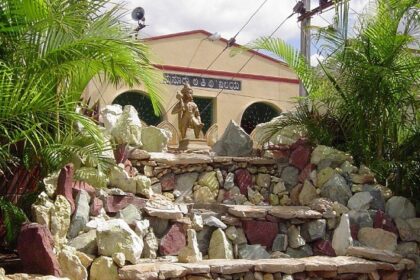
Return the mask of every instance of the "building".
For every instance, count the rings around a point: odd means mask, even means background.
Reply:
[[[117,87],[92,81],[88,87],[86,93],[93,100],[100,100],[101,106],[116,103],[123,105],[130,104],[136,107],[142,120],[148,125],[158,125],[173,130],[177,130],[171,124],[177,127],[177,116],[171,114],[171,109],[177,101],[176,92],[180,90],[184,82],[188,81],[194,89],[194,100],[200,108],[202,120],[205,124],[204,131],[212,134],[213,139],[222,134],[230,120],[236,121],[250,134],[257,124],[271,120],[281,112],[291,110],[295,104],[295,99],[299,94],[299,82],[292,70],[284,63],[268,56],[254,51],[244,51],[234,56],[230,56],[230,49],[222,52],[227,45],[228,40],[222,38],[215,40],[209,40],[210,33],[201,29],[185,32],[148,38],[144,41],[150,48],[153,54],[152,60],[155,67],[162,71],[165,79],[161,95],[162,101],[161,108],[163,113],[160,117],[154,116],[150,101],[141,85],[130,88],[126,85],[121,85]]]

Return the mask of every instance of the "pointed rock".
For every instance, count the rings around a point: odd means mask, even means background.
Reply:
[[[224,232],[219,228],[220,229],[215,230],[212,235],[210,241],[209,249],[208,250],[208,254],[210,259],[233,259],[233,255],[232,246],[229,241],[228,241]]]
[[[350,226],[350,222],[348,214],[342,214],[339,226],[335,229],[333,236],[332,242],[332,246],[338,256],[342,256],[345,255],[348,247],[353,245],[353,240],[351,236]]]
[[[188,245],[189,246],[182,248],[178,255],[178,261],[182,263],[193,263],[198,262],[202,260],[202,255],[199,249],[195,230],[191,229],[187,230],[188,241]]]

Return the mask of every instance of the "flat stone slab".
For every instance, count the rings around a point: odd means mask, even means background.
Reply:
[[[147,263],[132,265],[125,266],[119,270],[119,275],[120,279],[134,280],[135,279],[155,279],[159,278],[160,279],[175,278],[185,276],[187,273],[187,269],[180,265],[169,263],[160,263]]]
[[[340,274],[347,273],[372,273],[378,270],[397,271],[405,269],[409,270],[415,268],[415,264],[412,260],[401,259],[398,264],[394,264],[383,262],[366,260],[361,258],[350,256],[329,257],[323,256],[314,256],[310,257],[296,259],[290,258],[266,259],[253,260],[235,259],[231,260],[223,259],[213,259],[205,260],[195,263],[178,263],[167,261],[147,260],[150,262],[143,262],[139,264],[125,266],[119,270],[119,275],[121,279],[140,280],[152,280],[174,278],[182,277],[186,275],[192,275],[212,273],[224,274],[224,275],[256,271],[266,273],[279,273],[292,274],[306,271],[315,272],[328,272]]]
[[[161,209],[150,207],[145,207],[144,210],[146,211],[148,215],[164,219],[174,219],[174,220],[183,218],[183,214],[180,210],[176,209]]]
[[[369,273],[377,270],[377,266],[376,262],[370,261],[355,257],[343,256],[339,256],[337,257],[331,258],[331,261],[335,263],[337,266],[337,271],[339,274],[342,273],[351,273],[355,272],[360,273]]]
[[[272,215],[273,216],[283,219],[317,219],[322,218],[322,214],[321,213],[311,209],[311,208],[303,206],[274,206],[276,207],[271,207],[268,213]]]
[[[350,246],[347,250],[346,254],[350,256],[359,257],[368,259],[381,261],[389,263],[398,263],[402,260],[402,256],[396,253],[394,253],[390,251],[364,247],[356,247]]]
[[[268,207],[260,206],[237,205],[235,205],[228,208],[228,213],[236,217],[243,218],[264,218],[267,214],[269,208]]]
[[[255,271],[259,271],[269,273],[275,273],[279,272],[288,274],[292,274],[305,271],[305,262],[299,259],[285,258],[280,258],[278,259],[270,259],[256,260],[255,263],[255,268],[254,266]]]
[[[207,155],[202,154],[186,153],[177,154],[152,152],[151,154],[150,152],[150,160],[154,161],[158,163],[162,163],[170,165],[178,165],[199,164],[210,163],[213,161],[211,157]]]
[[[314,257],[309,257],[302,259],[304,261],[305,265],[305,270],[308,271],[337,271],[337,265],[336,263],[331,261],[332,257],[320,256],[312,256]]]
[[[208,260],[204,260],[200,263],[204,264],[209,265],[211,273],[230,274],[241,273],[250,271],[253,267],[254,266],[254,262],[249,260],[237,259],[233,260],[221,259],[212,259]]]

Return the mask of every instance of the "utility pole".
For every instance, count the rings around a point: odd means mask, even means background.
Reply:
[[[310,35],[310,31],[308,28],[310,25],[310,21],[311,17],[309,15],[308,17],[304,17],[301,21],[301,30],[300,47],[300,51],[302,55],[306,60],[307,63],[310,63],[311,50],[310,41],[311,40]],[[308,95],[308,94],[302,83],[303,82],[300,82],[299,89],[299,96],[303,97]],[[303,0],[303,7],[305,11],[310,11],[310,0]]]

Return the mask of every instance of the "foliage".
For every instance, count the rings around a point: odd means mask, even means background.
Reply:
[[[299,53],[280,39],[261,38],[250,44],[250,48],[268,50],[284,59],[297,74],[302,81],[309,95],[306,99],[301,100],[296,112],[289,114],[272,127],[273,134],[279,127],[289,124],[304,124],[312,141],[316,143],[330,145],[352,153],[358,163],[368,164],[378,173],[380,177],[397,191],[412,188],[410,192],[420,185],[419,160],[419,110],[420,57],[409,48],[420,44],[418,34],[420,26],[419,15],[419,5],[417,0],[376,0],[376,10],[374,14],[361,16],[355,37],[348,37],[348,0],[336,5],[340,13],[335,24],[336,28],[317,29],[317,37],[328,57],[317,69],[311,68]]]
[[[75,170],[79,179],[94,180],[96,186],[104,186],[103,174],[109,167],[109,159],[103,155],[110,146],[93,120],[76,112],[87,108],[82,108],[86,102],[80,102],[83,91],[93,78],[116,85],[123,83],[130,85],[143,84],[151,98],[155,111],[158,112],[158,87],[160,78],[149,61],[149,50],[143,43],[133,38],[123,21],[123,14],[119,5],[114,5],[111,0],[0,0],[0,195],[15,193],[14,202],[18,200],[16,181],[19,180],[17,171],[27,170],[26,175],[32,170],[41,170],[31,181],[41,181],[42,177],[59,169],[71,161],[77,168],[89,169],[88,178],[83,178],[84,172]],[[25,189],[26,185],[19,185],[19,189]]]
[[[19,232],[21,224],[27,220],[26,216],[22,210],[18,207],[14,205],[3,197],[0,197],[0,215],[2,219],[6,232],[5,240],[8,245],[12,245],[15,242]]]

